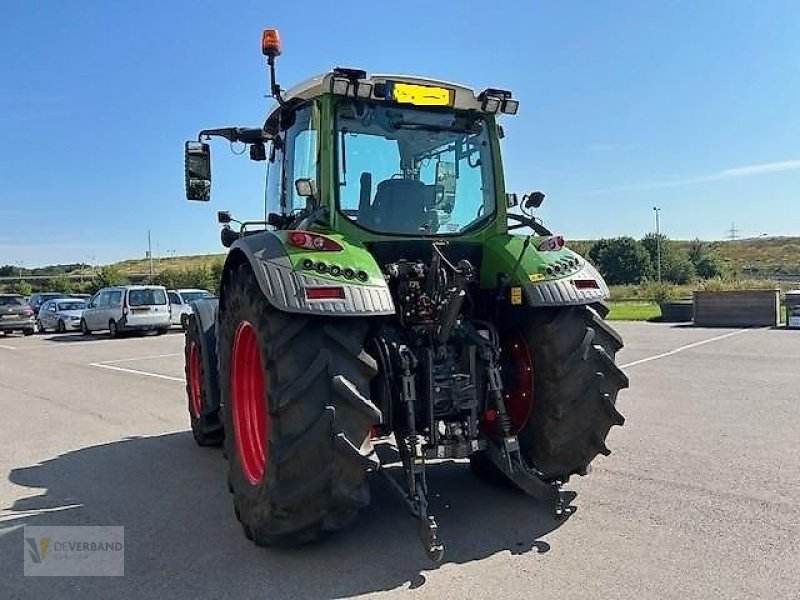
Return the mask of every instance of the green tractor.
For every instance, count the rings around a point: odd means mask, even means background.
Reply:
[[[247,537],[260,546],[302,543],[351,523],[370,499],[367,474],[383,472],[419,520],[421,539],[430,558],[440,561],[445,550],[427,500],[426,463],[467,458],[477,475],[512,484],[551,506],[554,516],[563,519],[574,510],[561,486],[573,475],[586,475],[595,456],[610,453],[604,442],[611,427],[625,422],[615,407],[617,393],[629,383],[614,361],[623,341],[605,321],[608,288],[598,272],[532,215],[545,195],[506,193],[500,151],[500,114],[516,114],[519,104],[509,91],[491,88],[478,93],[461,85],[416,77],[369,75],[362,70],[337,68],[284,92],[275,80],[275,59],[281,52],[276,30],[266,30],[262,42],[276,103],[261,128],[210,128],[185,145],[187,199],[210,200],[210,137],[217,136],[248,146],[250,159],[266,162],[267,178],[264,220],[241,222],[220,211],[222,244],[230,249],[222,272],[219,299],[196,302],[186,333],[186,379],[191,426],[198,445],[224,445],[235,512]],[[376,447],[389,445],[404,477],[399,482],[383,464]]]

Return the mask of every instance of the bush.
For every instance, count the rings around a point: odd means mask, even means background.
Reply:
[[[31,284],[24,280],[20,280],[12,284],[10,288],[11,293],[18,294],[26,297],[30,296],[32,292],[32,288]]]
[[[95,278],[95,285],[99,288],[118,285],[125,283],[125,279],[118,269],[111,266],[105,266],[100,269]]]
[[[53,291],[60,292],[67,294],[75,292],[75,287],[68,277],[61,275],[54,278],[51,282],[50,287]]]
[[[643,286],[642,295],[646,298],[651,300],[659,304],[672,300],[675,296],[675,290],[671,284],[652,281],[644,285]]]
[[[657,275],[659,260],[659,240],[660,242],[660,260],[662,280],[679,284],[684,284],[694,281],[696,277],[695,267],[688,254],[679,249],[677,245],[662,234],[657,235],[650,232],[641,241],[649,256],[653,269],[653,273]]]
[[[598,240],[589,251],[589,258],[597,267],[609,285],[637,284],[650,275],[651,269],[651,262],[647,252],[641,243],[630,237],[621,237],[619,238]]]

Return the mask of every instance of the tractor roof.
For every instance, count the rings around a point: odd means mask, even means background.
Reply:
[[[362,71],[351,69],[335,69],[330,72],[317,75],[302,82],[283,93],[283,97],[286,102],[298,102],[311,99],[326,93],[336,93],[333,84],[334,80],[344,81],[345,85],[342,89],[348,89],[345,83],[356,84],[350,86],[349,92],[341,94],[366,99],[380,100],[385,99],[374,93],[383,84],[403,84],[448,90],[451,94],[449,105],[458,110],[476,110],[496,113],[500,111],[515,114],[517,105],[516,100],[511,100],[511,93],[503,90],[488,89],[476,94],[473,89],[460,84],[417,76],[378,74],[369,75]],[[498,98],[495,111],[488,108],[485,99],[487,95]],[[268,121],[280,107],[276,104],[269,110]],[[513,104],[513,110],[505,110],[504,99]]]

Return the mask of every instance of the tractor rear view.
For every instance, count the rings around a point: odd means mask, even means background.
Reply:
[[[382,471],[419,520],[421,539],[431,559],[441,560],[444,550],[435,516],[428,510],[426,464],[441,459],[468,459],[477,475],[510,482],[551,507],[556,518],[571,513],[560,487],[573,475],[586,475],[595,456],[610,453],[604,442],[611,427],[625,422],[615,406],[618,392],[629,383],[614,361],[623,341],[605,321],[608,289],[598,272],[532,215],[545,198],[539,191],[520,197],[505,191],[500,151],[499,115],[516,113],[520,104],[509,91],[490,88],[477,93],[461,85],[413,77],[370,75],[361,70],[337,68],[284,92],[275,80],[275,60],[281,50],[276,30],[266,30],[262,42],[276,103],[262,127],[207,129],[186,146],[186,187],[189,200],[210,200],[210,137],[248,145],[250,158],[267,164],[266,207],[263,220],[242,222],[221,211],[222,243],[228,248],[218,299],[197,301],[186,334],[187,393],[192,430],[199,445],[225,445],[235,511],[247,537],[259,545],[296,544],[348,525],[370,501],[367,474]],[[376,444],[394,445],[405,475],[398,481],[382,468]]]

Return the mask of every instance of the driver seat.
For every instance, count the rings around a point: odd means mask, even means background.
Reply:
[[[428,221],[427,209],[432,206],[435,195],[435,186],[429,186],[417,180],[407,179],[391,179],[382,181],[378,184],[374,201],[369,214],[367,226],[382,231],[400,233],[415,234],[420,231],[420,227]]]

